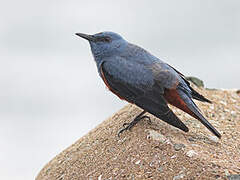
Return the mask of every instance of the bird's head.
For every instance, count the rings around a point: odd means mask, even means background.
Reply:
[[[81,37],[89,41],[91,48],[93,54],[95,58],[95,60],[100,59],[106,57],[110,57],[113,55],[117,55],[123,51],[126,46],[127,42],[118,34],[113,32],[102,32],[92,35],[91,35],[80,33],[76,33],[76,35]]]

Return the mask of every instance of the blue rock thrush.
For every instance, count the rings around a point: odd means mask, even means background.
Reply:
[[[185,76],[171,66],[151,54],[142,48],[126,41],[119,35],[113,32],[103,32],[92,35],[90,35],[79,33],[75,34],[89,41],[92,53],[96,62],[97,67],[99,74],[106,85],[109,89],[111,91],[121,99],[123,99],[138,106],[143,109],[143,112],[138,115],[132,122],[124,124],[118,135],[124,131],[130,129],[142,119],[150,117],[144,115],[144,113],[148,112],[152,114],[171,125],[184,131],[187,132],[189,131],[188,127],[178,118],[168,106],[170,104],[182,110],[197,119],[215,135],[220,138],[221,134],[206,120],[191,98],[204,102],[212,103],[210,101],[190,87],[190,83],[183,77]]]

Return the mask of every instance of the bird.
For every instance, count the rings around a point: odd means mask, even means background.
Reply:
[[[74,33],[78,36],[88,41],[90,45],[91,51],[95,61],[99,75],[109,90],[121,99],[140,107],[143,111],[138,115],[129,123],[124,123],[122,129],[118,132],[118,136],[125,131],[130,129],[138,123],[141,119],[148,118],[145,114],[147,112],[153,115],[171,125],[185,132],[189,131],[188,127],[177,117],[169,107],[170,104],[180,109],[201,122],[207,129],[220,139],[221,135],[207,120],[201,113],[200,109],[198,108],[193,99],[204,102],[210,103],[212,102],[193,89],[185,78],[185,76],[173,67],[150,53],[146,50],[125,40],[122,36],[114,32],[104,31],[93,35],[81,33]]]

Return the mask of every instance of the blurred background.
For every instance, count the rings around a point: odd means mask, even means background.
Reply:
[[[15,179],[20,180],[33,179],[44,165],[55,156],[101,122],[126,104],[110,93],[98,76],[88,43],[73,34],[79,32],[94,34],[101,31],[112,31],[117,32],[130,42],[140,45],[152,53],[170,64],[187,76],[192,75],[203,80],[207,88],[239,88],[240,66],[240,1],[232,0],[188,0],[150,1],[128,0],[116,1],[104,0],[100,1],[94,0],[83,1],[79,0],[53,0],[49,1],[24,0],[18,1],[10,0],[1,2],[0,11],[0,179],[9,180]]]

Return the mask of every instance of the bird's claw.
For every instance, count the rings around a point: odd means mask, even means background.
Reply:
[[[123,126],[123,128],[119,130],[118,135],[119,138],[120,136],[120,134],[127,130],[131,130],[132,127],[136,125],[139,121],[146,118],[147,120],[148,118],[148,123],[151,124],[151,120],[150,117],[146,116],[142,116],[135,118],[132,122],[128,123],[124,123]]]
[[[120,131],[119,129],[118,136],[119,138],[120,136],[120,134],[127,130],[131,130],[131,128],[137,123],[133,121],[130,123],[125,123],[124,122],[123,127]]]
[[[120,129],[117,135],[118,135],[119,138],[120,136],[120,134],[124,132],[126,129],[127,131],[127,127]]]
[[[130,123],[124,123],[123,126],[123,128],[119,130],[118,135],[119,138],[120,136],[120,134],[126,130],[129,130],[129,127]]]

